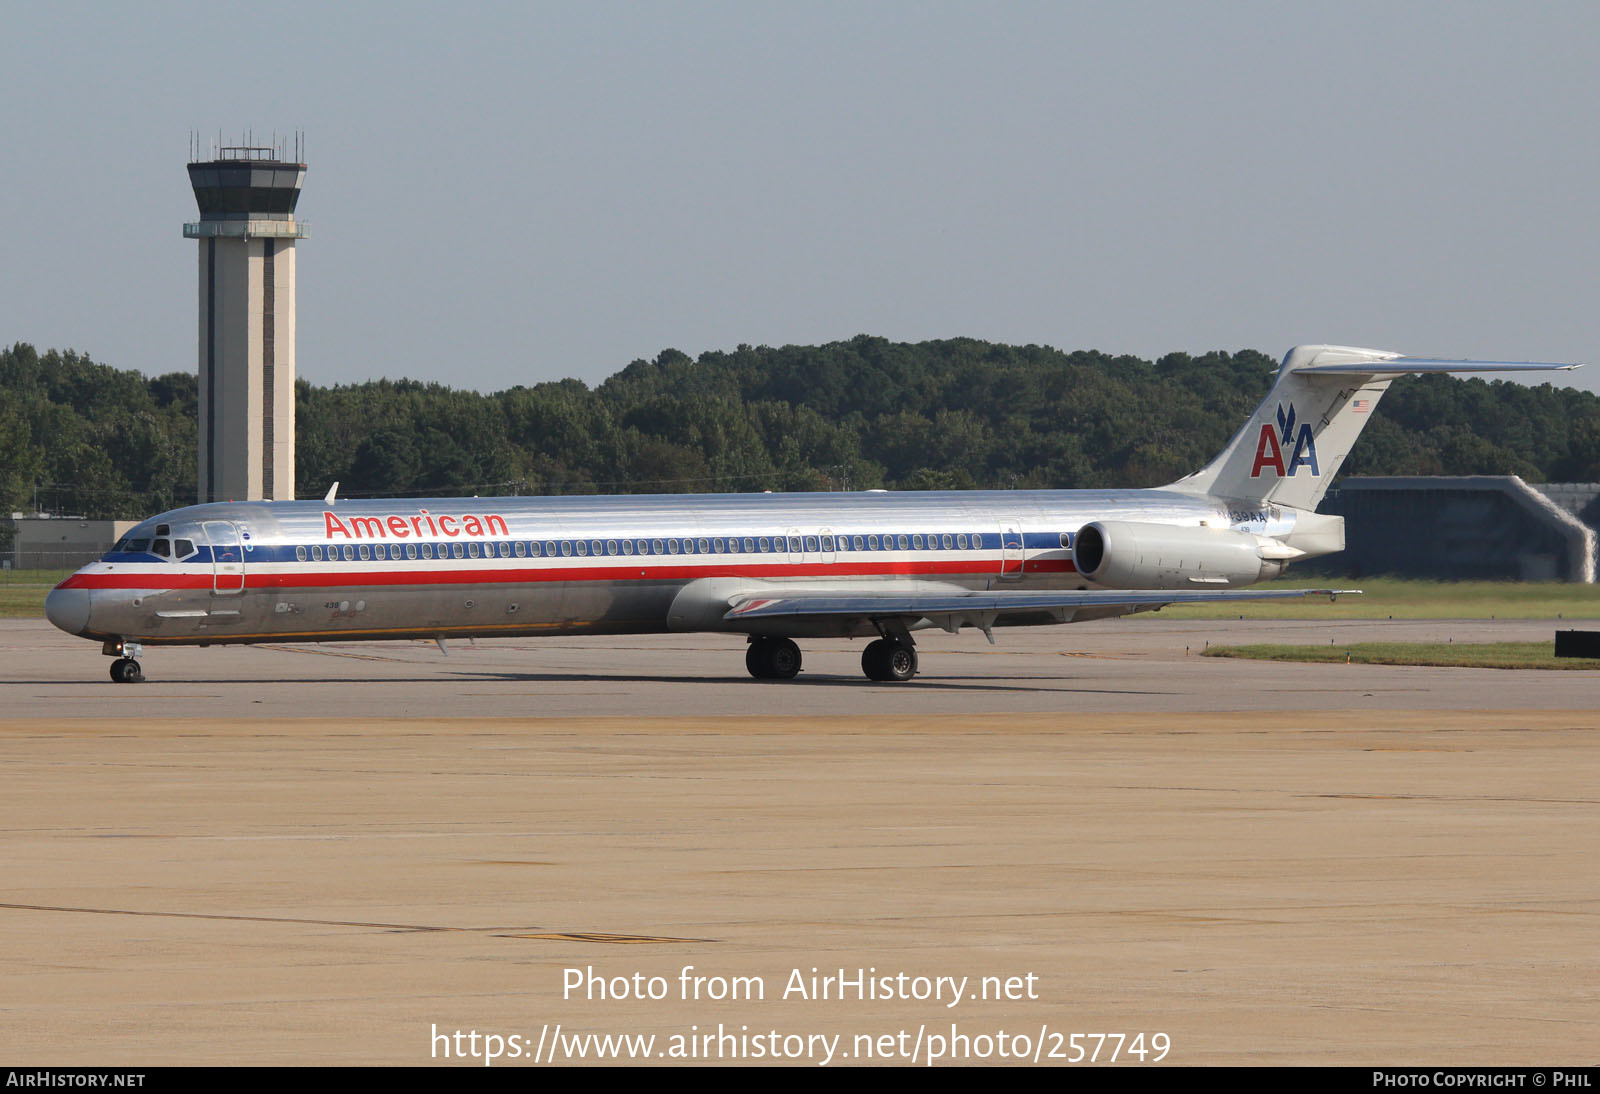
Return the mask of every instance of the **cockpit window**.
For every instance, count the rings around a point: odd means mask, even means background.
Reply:
[[[186,558],[194,553],[196,549],[192,540],[179,538],[173,541],[173,558],[180,559]]]
[[[158,538],[153,541],[151,552],[163,558],[171,558],[170,540],[166,538]]]
[[[149,550],[150,540],[145,538],[126,537],[114,547],[114,551],[133,553],[144,553]]]

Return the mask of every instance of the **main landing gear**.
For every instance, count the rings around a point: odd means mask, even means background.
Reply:
[[[801,651],[792,640],[784,638],[758,637],[751,640],[747,649],[746,664],[750,675],[758,679],[792,679],[800,672],[802,661]]]
[[[914,646],[908,639],[904,640],[896,637],[879,638],[870,643],[862,653],[862,667],[864,674],[873,681],[888,682],[903,682],[911,679],[917,673],[918,661]]]
[[[918,668],[918,660],[914,645],[909,636],[895,635],[874,640],[864,650],[861,663],[864,674],[871,680],[881,682],[903,682],[914,678]],[[792,679],[801,671],[802,653],[793,641],[787,638],[757,637],[751,639],[747,648],[746,663],[750,675],[758,679]]]

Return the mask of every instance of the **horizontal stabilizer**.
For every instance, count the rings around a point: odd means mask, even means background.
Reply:
[[[1353,363],[1341,363],[1303,366],[1296,370],[1300,374],[1352,374],[1382,376],[1394,376],[1411,374],[1497,372],[1523,372],[1578,369],[1583,363],[1555,363],[1516,361],[1483,361],[1397,356],[1392,359]]]

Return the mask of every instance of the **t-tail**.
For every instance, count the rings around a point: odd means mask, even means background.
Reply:
[[[1396,352],[1330,345],[1309,345],[1292,348],[1284,358],[1272,389],[1243,428],[1208,466],[1170,485],[1168,489],[1246,503],[1271,503],[1305,511],[1315,510],[1386,389],[1397,376],[1413,373],[1512,373],[1580,367],[1575,364],[1462,360],[1405,356]]]

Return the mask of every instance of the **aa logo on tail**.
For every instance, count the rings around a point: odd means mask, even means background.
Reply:
[[[1264,469],[1271,469],[1280,477],[1293,477],[1300,466],[1308,466],[1313,477],[1320,474],[1310,422],[1301,422],[1296,434],[1295,408],[1291,402],[1286,413],[1281,403],[1277,409],[1277,429],[1270,423],[1262,423],[1251,475],[1252,479],[1260,477]],[[1286,462],[1285,452],[1291,453]]]

